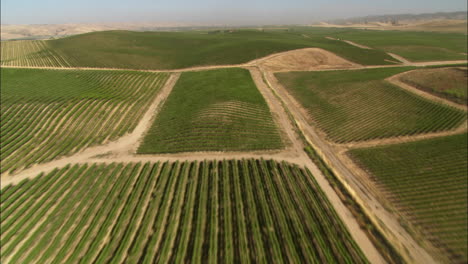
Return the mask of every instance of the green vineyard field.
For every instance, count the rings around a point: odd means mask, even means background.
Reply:
[[[365,257],[344,226],[309,171],[290,164],[259,160],[218,161],[132,164],[94,164],[69,166],[2,189],[1,204],[1,253],[2,263],[367,263]]]
[[[465,68],[438,68],[434,69],[424,69],[411,71],[400,76],[400,80],[405,83],[424,91],[460,104],[468,104],[468,91],[467,87],[468,79],[468,70]]]
[[[1,90],[1,147],[2,173],[30,166],[36,163],[42,163],[64,155],[72,154],[86,147],[103,143],[110,140],[114,140],[134,129],[138,121],[169,76],[166,74],[144,73],[117,71],[40,70],[35,69],[2,69]]]
[[[377,184],[388,190],[390,199],[404,214],[408,216],[411,222],[423,231],[437,247],[444,249],[454,263],[465,263],[468,259],[467,252],[468,248],[467,243],[468,209],[468,134],[433,139],[408,143],[361,149],[354,149],[349,152],[350,156],[359,164],[371,173]]]
[[[380,50],[397,54],[412,61],[462,60],[466,60],[467,47],[466,42],[466,35],[458,33],[415,32],[390,31],[368,30],[338,30],[330,35],[342,39],[348,40]]]
[[[158,114],[154,123],[145,137],[142,144],[139,148],[138,152],[143,154],[200,151],[233,151],[278,149],[283,147],[283,142],[278,128],[273,119],[267,103],[255,85],[248,70],[242,69],[222,69],[208,71],[183,73]]]
[[[1,66],[15,66],[38,67],[71,67],[72,65],[68,62],[68,58],[59,52],[51,48],[48,43],[51,42],[40,40],[26,40],[22,41],[2,41],[1,46]]]
[[[247,30],[235,30],[231,32],[214,31],[156,32],[106,31],[83,34],[54,40],[42,41],[10,41],[2,42],[2,65],[9,66],[53,66],[60,67],[63,63],[56,62],[54,58],[61,58],[68,64],[74,67],[87,67],[133,69],[177,69],[198,66],[236,64],[246,63],[253,60],[279,52],[312,47],[323,48],[347,59],[365,65],[372,65],[391,64],[392,57],[379,50],[365,50],[337,41],[326,40],[327,32],[316,31],[307,38],[300,32],[277,30],[269,31]],[[37,50],[30,47],[39,44],[45,48]]]
[[[466,121],[466,112],[455,108],[433,102],[386,82],[384,79],[398,73],[403,72],[413,68],[386,68],[382,69],[371,69],[351,71],[305,72],[276,73],[276,77],[283,85],[307,111],[311,122],[327,134],[330,140],[341,143],[428,133],[449,130],[455,128]]]

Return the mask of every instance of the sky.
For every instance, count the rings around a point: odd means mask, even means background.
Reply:
[[[427,13],[445,11],[467,11],[467,0],[308,0],[1,0],[1,24],[53,24],[76,23],[176,23],[237,24],[304,24],[323,20],[372,15],[411,13]]]

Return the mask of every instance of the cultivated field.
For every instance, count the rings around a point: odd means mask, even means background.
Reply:
[[[444,60],[466,58],[466,38],[456,34],[375,32],[346,29],[300,27],[173,32],[145,32],[111,31],[89,33],[55,40],[1,42],[1,139],[0,254],[2,263],[366,263],[401,263],[402,259],[427,264],[435,259],[414,238],[397,216],[386,209],[373,191],[382,189],[396,205],[397,209],[454,262],[466,262],[467,182],[465,107],[417,90],[397,80],[402,72],[425,73],[418,85],[457,95],[461,95],[466,71],[448,72],[433,68],[402,67],[387,50],[416,61],[439,60],[426,63],[412,63],[400,58],[403,65],[422,66],[461,63]],[[374,145],[436,136],[465,132],[465,135],[380,147]],[[350,156],[378,182],[376,188],[346,153],[349,148],[376,147],[352,150]],[[338,40],[333,37],[370,46],[365,48]]]
[[[68,61],[68,57],[66,57],[56,50],[52,50],[47,41],[37,40],[33,40],[29,41],[2,41],[1,46],[1,66],[16,66],[39,67],[70,67],[71,65]]]
[[[232,32],[214,31],[196,32],[192,31],[184,32],[146,32],[112,31],[90,33],[54,40],[34,42],[46,46],[51,53],[32,53],[40,56],[44,61],[58,55],[74,67],[88,67],[138,69],[177,69],[198,66],[239,64],[248,62],[274,53],[303,48],[315,47],[328,50],[356,63],[368,65],[392,64],[385,60],[393,60],[390,56],[381,51],[373,50],[364,50],[336,41],[325,39],[326,34],[321,33],[305,38],[300,32],[282,31],[236,30]],[[20,57],[10,56],[5,60],[2,56],[2,65],[29,66],[61,66],[61,64],[47,62],[47,64],[30,61],[29,57]],[[13,49],[16,53],[29,54],[29,45],[23,43],[33,43],[29,41],[8,41],[2,42],[2,46],[8,47],[9,54]]]
[[[330,36],[337,38],[351,41],[380,50],[397,54],[411,61],[425,61],[448,60],[467,60],[467,54],[466,35],[457,33],[414,32],[361,30],[348,30],[350,29],[331,34]]]
[[[412,71],[402,75],[399,78],[401,81],[419,89],[460,104],[468,104],[468,92],[467,88],[468,78],[468,72],[467,68],[439,68],[435,69],[425,69]]]
[[[52,160],[58,157],[71,154],[90,146],[116,139],[133,130],[141,117],[167,78],[168,74],[116,71],[41,70],[35,69],[2,69],[1,90],[1,147],[2,173],[13,170]]]
[[[18,184],[2,189],[1,203],[2,261],[10,263],[199,263],[246,263],[250,262],[283,263],[368,263],[362,253],[350,236],[309,171],[286,163],[260,160],[229,161],[141,164],[81,165],[69,166]]]
[[[310,117],[310,121],[323,131],[332,141],[341,143],[410,135],[449,130],[457,127],[466,121],[466,112],[447,106],[432,102],[427,99],[420,97],[387,82],[384,79],[398,73],[406,71],[412,68],[383,68],[352,71],[304,72],[276,73],[279,80],[305,109]]]
[[[405,216],[427,236],[433,244],[450,257],[453,263],[466,263],[468,257],[467,253],[468,199],[468,155],[467,144],[468,134],[459,135],[401,144],[351,150],[349,154],[365,169],[370,172],[376,182]]]
[[[200,151],[234,151],[279,149],[284,146],[279,130],[273,119],[267,103],[255,85],[248,70],[242,69],[221,69],[217,70],[183,73],[155,120],[139,148],[138,153],[162,153]]]

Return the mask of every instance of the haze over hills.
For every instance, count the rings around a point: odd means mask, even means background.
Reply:
[[[344,19],[340,19],[330,20],[326,23],[341,25],[356,24],[362,23],[362,24],[375,22],[386,23],[396,22],[394,23],[403,22],[407,23],[412,22],[417,22],[433,20],[467,20],[467,11],[460,11],[458,12],[440,12],[434,13],[412,14],[396,14],[382,15],[372,16],[356,17]]]
[[[227,24],[197,23],[166,22],[164,23],[85,23],[63,24],[1,24],[1,40],[40,39],[60,38],[68,36],[98,31],[115,30],[146,31],[174,31],[181,30],[200,29],[236,26]],[[346,27],[389,30],[436,31],[466,33],[467,27],[467,13],[463,11],[461,12],[445,12],[418,14],[406,14],[386,15],[357,17],[353,18],[311,22],[311,26],[330,27]],[[245,25],[242,27],[257,27],[260,25]]]
[[[97,31],[118,30],[143,31],[160,31],[177,30],[181,28],[188,30],[192,28],[202,26],[197,24],[179,23],[84,23],[82,24],[33,24],[25,25],[7,24],[1,25],[1,40],[24,39],[40,39],[59,38],[74,35]]]
[[[368,16],[342,19],[330,20],[326,22],[322,22],[317,26],[324,27],[345,27],[363,29],[386,30],[419,31],[444,32],[462,33],[467,34],[468,25],[467,22],[467,15],[466,11],[461,11],[459,12],[442,12],[418,14],[400,14],[388,15]]]

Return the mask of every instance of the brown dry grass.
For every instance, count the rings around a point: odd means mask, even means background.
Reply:
[[[325,50],[317,48],[309,48],[305,49],[295,50],[279,54],[276,56],[268,57],[264,60],[258,60],[257,65],[270,72],[293,71],[307,71],[321,69],[329,69],[352,68],[358,66],[357,64],[353,63]]]

